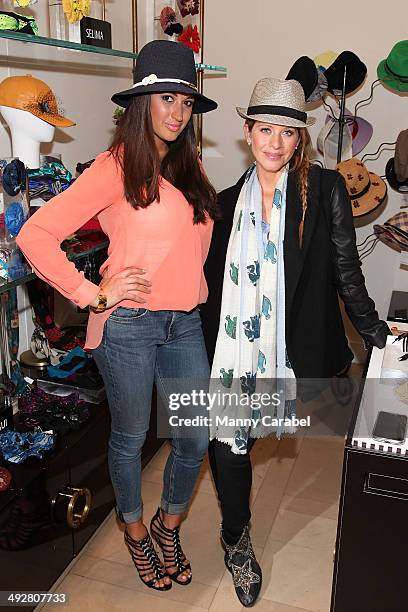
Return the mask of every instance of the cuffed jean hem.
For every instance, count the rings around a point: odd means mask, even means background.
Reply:
[[[167,513],[172,515],[176,515],[181,514],[187,511],[189,506],[189,502],[187,502],[183,504],[178,504],[170,503],[162,497],[161,499],[160,506],[161,510]]]
[[[127,524],[130,524],[138,521],[142,518],[143,512],[143,506],[140,506],[138,509],[132,512],[123,513],[118,509],[116,507],[116,513],[119,519],[123,522]]]

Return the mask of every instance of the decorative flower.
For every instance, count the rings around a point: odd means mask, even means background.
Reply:
[[[13,3],[14,7],[26,8],[27,7],[30,5],[34,4],[39,0],[13,0]]]
[[[160,16],[160,23],[163,30],[165,34],[169,36],[173,36],[175,34],[181,34],[183,30],[182,26],[177,20],[176,14],[172,7],[167,6],[162,9]]]
[[[184,27],[182,34],[178,37],[178,41],[180,42],[189,48],[193,50],[194,53],[198,53],[201,46],[200,42],[200,38],[197,27],[195,24],[194,29],[190,23],[185,29]]]
[[[188,15],[189,14],[193,16],[199,13],[199,0],[177,0],[177,4],[180,11],[182,17],[184,17]]]
[[[141,80],[143,86],[151,85],[152,84],[156,83],[158,79],[157,75],[152,73],[152,74],[149,75],[143,78],[142,81]]]
[[[63,9],[65,14],[67,18],[70,23],[74,23],[80,20],[85,16],[89,16],[90,10],[91,0],[63,0]]]

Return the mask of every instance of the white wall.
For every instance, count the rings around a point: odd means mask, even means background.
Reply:
[[[359,91],[348,98],[348,106],[353,108],[358,100],[368,97],[371,83],[376,77],[376,67],[380,60],[386,57],[395,42],[408,38],[407,26],[408,6],[405,0],[393,0],[391,14],[388,10],[374,11],[372,3],[345,0],[341,3],[318,0],[311,2],[274,2],[270,0],[235,1],[205,0],[205,61],[227,66],[228,77],[206,76],[205,81],[205,93],[219,101],[219,109],[205,117],[204,126],[205,141],[204,160],[206,170],[218,189],[234,184],[247,165],[247,147],[242,144],[242,119],[235,113],[235,106],[247,106],[255,81],[266,75],[284,79],[292,63],[301,55],[314,56],[329,49],[336,51],[353,50],[368,66],[368,80]],[[362,262],[368,288],[382,317],[386,316],[392,289],[408,290],[408,272],[399,268],[399,255],[380,242],[373,253]],[[361,109],[361,115],[374,124],[373,138],[363,153],[374,151],[382,141],[394,142],[400,130],[408,128],[408,95],[398,95],[380,85],[375,90],[373,103]],[[378,211],[360,221],[357,231],[357,242],[361,242],[372,230],[373,222],[382,223],[397,212],[403,197],[390,189],[388,199]],[[381,175],[385,173],[385,164],[393,152],[384,152],[377,161],[367,162],[368,169]],[[325,119],[325,111],[319,106],[312,114],[318,118],[317,124],[310,129],[314,144]]]

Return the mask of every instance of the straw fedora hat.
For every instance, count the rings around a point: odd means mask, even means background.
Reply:
[[[315,118],[307,116],[304,90],[298,81],[292,79],[288,80],[283,80],[267,77],[257,82],[252,93],[249,104],[247,108],[240,107],[236,107],[238,114],[243,118],[262,122],[299,128],[303,128],[315,124]]]
[[[347,190],[351,200],[353,216],[360,217],[373,211],[382,203],[386,196],[387,192],[387,187],[384,181],[376,174],[368,171],[363,162],[357,158],[354,157],[350,159],[339,163],[336,168],[342,175],[345,180]]]

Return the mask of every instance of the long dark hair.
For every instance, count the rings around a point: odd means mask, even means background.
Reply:
[[[169,144],[169,149],[163,160],[160,159],[156,148],[150,110],[150,94],[134,96],[119,121],[109,150],[122,167],[125,197],[135,209],[144,208],[160,198],[159,193],[160,175],[180,190],[194,210],[194,223],[206,223],[206,213],[214,220],[219,219],[216,192],[202,171],[199,163],[193,121],[192,117],[175,142]]]

